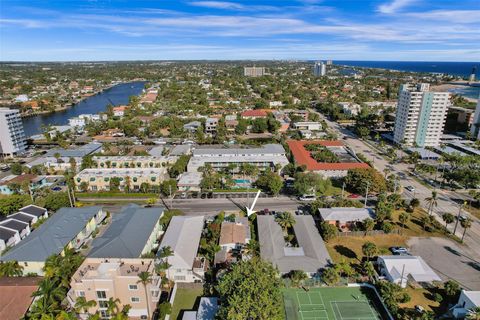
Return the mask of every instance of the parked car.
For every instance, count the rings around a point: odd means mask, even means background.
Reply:
[[[4,172],[9,170],[10,168],[10,166],[9,166],[5,164],[0,166],[0,170]]]
[[[416,189],[412,186],[409,186],[405,187],[405,189],[411,192],[414,192],[415,190]]]
[[[348,198],[355,199],[360,197],[360,195],[356,194],[350,194],[348,197]]]
[[[407,255],[409,254],[408,249],[407,249],[403,247],[389,247],[390,251],[395,255]]]
[[[314,195],[305,195],[305,194],[301,196],[298,199],[301,201],[314,201],[316,200],[316,196]]]
[[[63,189],[61,187],[57,186],[53,187],[50,189],[53,191],[60,191]]]

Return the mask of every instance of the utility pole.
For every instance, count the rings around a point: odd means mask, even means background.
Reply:
[[[365,199],[364,206],[366,209],[368,197],[369,183],[368,181],[367,183],[366,191],[365,195]]]
[[[67,184],[67,191],[70,204],[71,207],[73,207],[73,205],[71,195],[69,186]]]
[[[342,193],[341,196],[343,200],[344,197],[344,192],[345,186],[345,182],[343,182],[342,187]]]
[[[403,288],[403,285],[402,287],[404,279],[405,264],[403,264],[401,278],[400,286]]]
[[[171,185],[169,185],[169,191],[171,203],[170,204],[170,209],[173,209],[173,201],[172,194]]]

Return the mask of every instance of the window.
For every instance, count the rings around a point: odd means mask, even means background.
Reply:
[[[97,298],[100,299],[106,299],[106,292],[104,291],[96,291],[97,295]]]
[[[101,318],[104,319],[108,319],[110,316],[107,310],[101,310],[100,313]]]
[[[99,308],[101,309],[108,308],[108,301],[98,301]]]
[[[136,303],[140,302],[140,298],[138,297],[131,297],[131,301],[132,303]]]
[[[129,285],[129,290],[137,290],[138,288],[138,286],[136,285]]]
[[[185,281],[186,279],[186,277],[182,275],[183,276],[176,275],[175,277],[174,275],[174,280],[179,281]]]
[[[85,297],[85,292],[80,290],[78,291],[77,292],[77,296],[80,297]]]

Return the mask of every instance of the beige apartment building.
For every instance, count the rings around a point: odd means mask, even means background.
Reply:
[[[121,259],[87,258],[78,269],[73,276],[70,284],[71,288],[67,296],[68,301],[73,308],[78,297],[85,297],[86,301],[93,300],[97,302],[96,306],[89,308],[87,314],[80,314],[80,318],[86,319],[89,314],[93,314],[98,311],[103,320],[109,318],[107,307],[109,298],[119,299],[120,303],[120,309],[125,305],[130,304],[129,319],[143,319],[150,318],[160,297],[160,292],[161,278],[154,273],[154,259]],[[142,272],[150,272],[152,281],[145,286],[140,281],[139,274]]]
[[[167,165],[175,163],[179,157],[174,157],[170,156],[166,157],[162,156],[159,157],[155,156],[95,156],[91,159],[97,164],[97,168],[157,168],[166,167]]]
[[[133,191],[139,191],[144,182],[150,186],[159,186],[164,180],[168,178],[168,173],[166,167],[162,167],[160,168],[109,168],[89,169],[85,169],[79,173],[74,178],[76,189],[80,191],[85,184],[81,184],[86,182],[86,189],[89,191],[110,191],[111,181],[114,178],[118,178],[120,181],[119,189],[123,191],[126,189]]]

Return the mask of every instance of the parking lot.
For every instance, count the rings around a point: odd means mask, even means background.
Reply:
[[[451,240],[443,238],[420,238],[411,238],[408,242],[411,254],[421,256],[434,270],[443,280],[453,279],[460,283],[465,289],[474,290],[480,290],[480,258],[474,255],[474,253],[470,252],[463,246]]]

